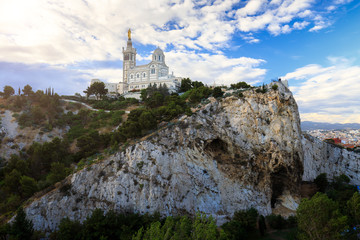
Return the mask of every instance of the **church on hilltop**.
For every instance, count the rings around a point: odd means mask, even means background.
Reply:
[[[171,91],[176,91],[180,84],[182,78],[173,76],[173,73],[169,74],[169,68],[165,62],[165,57],[164,53],[159,47],[155,49],[152,55],[152,61],[148,64],[136,66],[136,49],[132,46],[131,31],[129,28],[128,33],[128,37],[126,49],[123,47],[123,77],[122,82],[118,83],[105,83],[105,87],[107,88],[109,93],[117,93],[121,94],[125,96],[134,97],[140,97],[140,96],[139,93],[141,89],[146,89],[150,85],[158,85],[156,86],[165,85]],[[96,79],[92,79],[91,83],[101,81]],[[129,96],[131,95],[139,95],[139,96]]]
[[[166,65],[164,52],[159,48],[155,49],[152,55],[152,61],[148,64],[136,66],[136,49],[132,47],[131,31],[129,28],[128,33],[128,39],[126,49],[123,48],[123,80],[119,86],[119,93],[135,92],[136,91],[147,88],[150,84],[159,86],[160,84],[164,85],[165,84],[170,90],[175,91],[179,84],[180,84],[181,78],[176,78],[173,74],[169,74],[169,67]]]

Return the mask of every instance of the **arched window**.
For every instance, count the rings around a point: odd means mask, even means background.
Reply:
[[[144,79],[146,77],[146,73],[144,71],[143,76]]]
[[[136,76],[138,77],[136,78],[140,78],[140,74],[138,72]]]
[[[130,77],[130,79],[133,79],[133,74],[131,74]]]
[[[158,59],[160,60],[158,61],[161,61],[161,57],[160,54]]]
[[[151,74],[155,74],[155,68],[151,68]]]

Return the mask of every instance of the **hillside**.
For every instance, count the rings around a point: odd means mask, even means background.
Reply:
[[[159,95],[158,90],[153,92],[149,89],[143,103],[129,106],[130,114],[124,111],[83,109],[64,105],[57,121],[52,121],[52,126],[62,126],[65,130],[61,137],[42,144],[34,143],[28,147],[24,147],[19,156],[12,156],[1,172],[4,182],[0,189],[6,194],[1,203],[1,211],[14,209],[24,201],[25,211],[37,230],[51,232],[57,228],[61,220],[67,217],[71,220],[83,222],[97,209],[102,209],[111,215],[110,209],[120,214],[139,213],[158,213],[162,216],[194,216],[199,212],[213,216],[218,225],[231,221],[239,210],[257,211],[260,215],[279,214],[286,216],[294,214],[302,196],[310,197],[319,189],[312,183],[301,186],[301,181],[312,181],[323,172],[336,183],[329,188],[336,188],[340,195],[344,188],[348,195],[340,201],[346,202],[354,190],[338,183],[348,176],[350,184],[360,184],[358,173],[360,158],[358,154],[341,149],[301,134],[300,120],[296,103],[290,91],[280,83],[275,86],[253,88],[240,82],[237,90],[228,90],[223,97],[220,89],[214,90],[202,86],[191,89],[182,95]],[[22,116],[28,114],[28,121],[32,121],[32,108],[27,112],[23,110],[11,118],[9,107],[4,113],[3,121],[7,129],[7,138],[11,132],[26,130],[37,131],[46,128],[48,120],[41,123],[32,122],[32,127],[17,126]],[[94,101],[92,105],[108,109],[124,108],[128,103],[123,100]],[[217,98],[208,96],[218,94]],[[44,113],[44,119],[49,117]],[[342,173],[345,178],[339,178]]]
[[[213,99],[201,107],[192,116],[184,116],[170,123],[148,136],[126,147],[112,155],[106,156],[69,177],[56,189],[40,198],[34,200],[25,210],[28,216],[33,222],[36,229],[54,230],[62,218],[66,216],[82,220],[96,208],[113,209],[118,211],[159,212],[163,215],[188,213],[192,215],[198,210],[213,215],[219,223],[226,221],[236,210],[254,207],[262,214],[267,215],[281,202],[277,199],[288,199],[282,204],[294,210],[301,180],[302,170],[302,151],[299,116],[296,104],[291,92],[281,85],[278,90],[270,90],[266,93],[250,90],[243,92],[241,97],[230,96],[219,100]]]

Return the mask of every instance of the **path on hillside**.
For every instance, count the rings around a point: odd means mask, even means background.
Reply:
[[[60,99],[67,102],[78,103],[84,106],[90,110],[97,111],[101,110],[100,109],[96,109],[85,103],[79,101],[64,99]],[[106,112],[110,112],[110,110],[103,110]],[[125,111],[125,113],[130,113],[130,111]]]

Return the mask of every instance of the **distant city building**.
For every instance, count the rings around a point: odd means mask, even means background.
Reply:
[[[357,130],[345,130],[347,129],[339,130],[321,130],[317,129],[319,130],[310,130],[306,131],[307,133],[324,141],[331,142],[332,140],[332,143],[346,148],[359,148],[360,150],[360,132],[357,128]]]
[[[132,47],[131,32],[129,28],[128,35],[128,39],[126,49],[123,48],[123,77],[122,82],[118,83],[105,83],[105,87],[107,88],[109,93],[118,93],[124,95],[133,95],[134,92],[138,92],[142,89],[146,89],[150,85],[163,86],[165,85],[169,90],[173,92],[177,90],[181,83],[182,78],[173,76],[173,73],[169,74],[169,68],[165,62],[165,55],[163,51],[159,48],[155,49],[152,55],[152,61],[148,64],[136,66],[136,49]],[[101,81],[98,79],[92,79],[91,84],[97,81]],[[133,97],[140,97],[140,93],[138,96]]]

